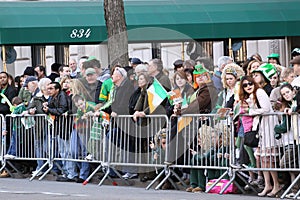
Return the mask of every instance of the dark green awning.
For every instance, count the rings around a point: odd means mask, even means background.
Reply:
[[[300,4],[300,0],[266,0],[262,1],[254,0],[250,1],[242,0],[190,0],[186,1],[180,0],[125,0],[125,13],[127,24],[129,39],[131,41],[162,41],[196,39],[208,39],[206,40],[229,38],[269,38],[291,36],[300,36],[300,16],[299,12]],[[107,39],[104,17],[103,1],[97,2],[1,2],[0,7],[0,44],[13,45],[24,44],[85,43],[99,43]]]
[[[100,3],[94,3],[54,2],[1,2],[0,7],[0,36],[1,44],[18,44],[65,43],[93,43],[103,41],[106,39],[106,29],[104,21],[103,10]]]

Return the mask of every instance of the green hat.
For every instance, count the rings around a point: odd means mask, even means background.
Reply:
[[[94,56],[89,56],[87,60],[88,61],[95,60],[97,58]]]
[[[273,64],[267,63],[263,63],[265,64],[260,65],[258,68],[253,71],[254,72],[261,72],[268,81],[270,81],[271,77],[277,72],[276,68]]]
[[[200,64],[198,65],[197,65],[194,67],[195,69],[193,72],[194,75],[199,75],[209,72],[203,67],[204,66]]]
[[[275,58],[279,59],[279,54],[275,53],[273,53],[269,55],[268,54],[267,58]]]

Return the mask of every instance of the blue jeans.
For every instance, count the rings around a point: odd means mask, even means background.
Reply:
[[[62,159],[67,159],[62,161],[62,165],[63,173],[67,175],[68,178],[72,179],[77,176],[76,167],[75,162],[71,161],[66,160],[68,159],[71,159],[71,152],[70,147],[71,149],[70,142],[71,141],[63,139],[58,136],[57,138],[58,146],[58,151]]]
[[[7,154],[16,156],[16,147],[17,137],[17,133],[14,129],[11,134],[11,139],[9,148],[7,152]]]
[[[88,138],[84,136],[86,135],[84,134],[78,133],[76,129],[73,129],[71,135],[71,157],[74,159],[82,159],[86,157],[88,153],[87,150]],[[89,175],[90,168],[89,163],[85,162],[75,162],[80,171],[79,176],[79,178],[81,178],[85,180]]]

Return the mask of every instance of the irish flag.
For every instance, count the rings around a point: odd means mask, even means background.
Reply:
[[[168,95],[167,91],[164,88],[155,77],[153,83],[147,90],[148,97],[148,101],[150,112],[150,114],[154,112],[154,111],[163,101]]]
[[[179,117],[178,120],[177,125],[177,129],[178,133],[182,131],[186,126],[188,126],[193,119],[192,117]]]

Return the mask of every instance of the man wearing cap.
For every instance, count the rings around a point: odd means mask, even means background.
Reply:
[[[208,71],[201,65],[196,65],[193,73],[195,82],[194,87],[196,90],[190,98],[190,103],[187,108],[181,110],[181,106],[179,104],[174,106],[174,115],[181,115],[178,113],[185,114],[205,114],[210,113],[215,106],[217,101],[218,95],[217,91],[211,79]],[[170,123],[172,123],[170,141],[167,141],[170,143],[169,148],[168,157],[165,164],[170,164],[174,162],[178,159],[181,160],[175,155],[184,155],[184,148],[177,148],[177,144],[174,140],[178,134],[177,124],[176,119]],[[178,141],[178,147],[181,143],[184,139],[180,137],[177,137]],[[191,125],[191,128],[196,126]],[[177,112],[180,110],[182,112]]]
[[[23,86],[23,87],[27,87],[28,91],[33,95],[31,97],[36,95],[39,91],[38,84],[38,79],[34,76],[30,76],[28,77],[27,77]]]
[[[31,94],[28,90],[26,85],[25,87],[23,84],[23,86],[20,90],[18,94],[18,97],[20,97],[24,103],[24,104],[27,108],[29,102],[31,99]],[[24,70],[23,75],[26,83],[27,76],[28,77],[33,76],[35,76],[35,69],[32,67],[28,67]]]
[[[143,63],[142,62],[139,58],[131,58],[130,61],[130,65],[134,70],[136,66]]]
[[[181,70],[182,72],[183,68],[183,60],[179,59],[177,60],[173,63],[174,67],[174,72]]]
[[[93,68],[87,68],[85,71],[85,75],[84,77],[79,79],[83,86],[83,88],[79,88],[82,90],[82,94],[87,94],[84,96],[86,100],[87,101],[95,102],[97,86],[98,86],[99,82],[97,79],[97,74],[95,69]],[[98,93],[97,98],[99,97],[100,89],[100,87]]]
[[[273,53],[267,56],[268,60],[268,63],[274,64],[281,65],[279,59],[279,54],[275,53]]]
[[[120,67],[116,67],[112,75],[112,81],[114,85],[110,93],[110,99],[112,99],[111,105],[109,107],[109,102],[105,104],[102,108],[105,112],[109,113],[112,117],[116,117],[118,115],[129,115],[129,108],[128,106],[130,97],[134,90],[133,86],[127,77],[127,73],[125,69]],[[122,148],[127,151],[134,152],[133,148],[134,148],[133,142],[129,136],[124,134],[131,134],[123,131],[128,130],[128,126],[122,127],[125,125],[118,120],[116,120],[116,123],[112,129],[111,128],[112,132],[107,135],[112,134],[115,140],[110,142],[114,142],[118,141],[122,143],[122,145],[116,144],[118,147]],[[134,173],[136,169],[128,168],[123,168],[123,170],[127,172],[123,178],[132,178],[138,175]],[[124,138],[129,138],[129,141],[119,141],[121,137]]]

